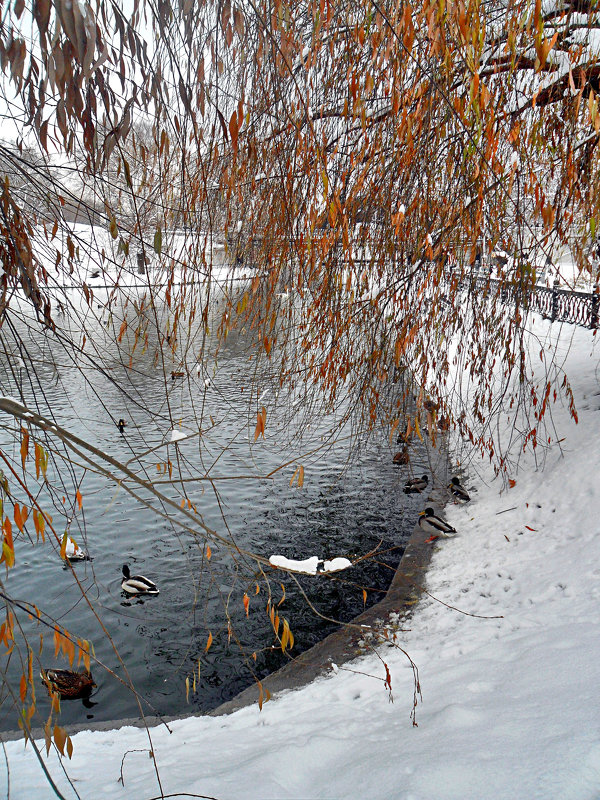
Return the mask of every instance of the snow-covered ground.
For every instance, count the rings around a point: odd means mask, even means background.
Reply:
[[[228,799],[395,798],[406,800],[597,800],[600,796],[600,435],[600,388],[592,332],[554,325],[553,334],[561,332],[557,347],[572,382],[579,416],[576,426],[563,405],[554,405],[552,414],[563,441],[546,455],[543,473],[537,470],[532,455],[523,455],[513,488],[504,489],[485,460],[465,467],[472,500],[467,506],[448,506],[443,513],[460,535],[437,544],[427,579],[427,595],[420,601],[398,641],[418,665],[422,696],[416,712],[417,728],[410,723],[414,678],[405,654],[389,646],[301,689],[226,717],[185,719],[147,732],[135,728],[75,734],[73,759],[63,761],[74,786],[68,783],[55,752],[43,760],[66,797],[96,798],[158,797],[205,796]],[[19,800],[54,797],[30,747],[15,741],[4,746],[11,773],[0,767],[0,795]],[[393,703],[382,680],[385,676],[382,659],[390,669]],[[537,335],[548,332],[548,323],[535,320]],[[155,752],[160,785],[149,752]]]

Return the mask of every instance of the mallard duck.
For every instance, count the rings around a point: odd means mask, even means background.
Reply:
[[[447,522],[434,514],[433,508],[428,507],[419,515],[418,526],[431,537],[426,541],[433,541],[438,538],[450,538],[456,535],[456,530]]]
[[[75,699],[89,696],[96,685],[93,679],[90,671],[79,672],[60,669],[42,669],[40,673],[42,680],[49,692],[57,693],[62,697]]]
[[[151,594],[155,595],[160,592],[154,582],[145,577],[140,575],[132,576],[128,565],[123,565],[122,570],[124,577],[121,583],[122,590],[128,594]]]
[[[186,372],[184,371],[173,371],[172,370],[171,375],[172,380],[174,380],[178,378],[182,378],[186,376]]]
[[[405,447],[402,450],[396,453],[393,457],[393,463],[395,464],[404,465],[409,463],[410,459],[408,451]]]
[[[117,427],[120,433],[124,433],[124,428],[126,427],[126,423],[124,419],[120,418],[117,423]]]
[[[65,549],[65,557],[70,561],[80,561],[88,559],[88,554],[81,548],[77,544],[73,539],[67,538]]]
[[[404,493],[420,493],[427,487],[428,483],[428,475],[424,475],[420,478],[414,478],[407,480],[404,486]]]
[[[466,502],[470,501],[470,496],[464,488],[460,483],[458,477],[453,477],[450,484],[448,486],[449,491],[451,492],[455,499],[461,502]]]

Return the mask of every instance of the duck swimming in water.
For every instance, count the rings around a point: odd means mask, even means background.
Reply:
[[[468,493],[460,483],[458,477],[453,477],[450,484],[448,486],[449,490],[457,501],[464,502],[470,502],[470,497]]]
[[[90,671],[79,672],[60,669],[42,669],[40,673],[42,680],[49,692],[54,692],[65,698],[75,699],[89,696],[96,685],[93,679]]]
[[[428,475],[424,475],[420,478],[414,478],[407,480],[404,486],[404,492],[408,494],[409,493],[420,493],[427,487],[428,483]]]
[[[154,582],[144,576],[138,575],[132,576],[128,565],[123,565],[122,570],[124,578],[121,583],[121,587],[123,591],[130,595],[149,594],[155,595],[159,593],[159,590]]]
[[[430,535],[428,542],[434,541],[438,538],[450,538],[456,535],[456,529],[444,520],[434,514],[433,508],[427,507],[421,514],[418,521],[418,525],[425,533]]]
[[[70,562],[87,560],[89,556],[74,540],[68,537],[65,546],[65,556]]]
[[[394,464],[403,465],[408,464],[410,460],[409,454],[407,449],[403,447],[403,449],[395,454],[392,459]]]

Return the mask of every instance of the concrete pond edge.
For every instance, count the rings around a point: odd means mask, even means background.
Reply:
[[[363,637],[369,630],[376,631],[387,624],[391,614],[397,614],[405,620],[421,597],[427,570],[433,551],[432,545],[425,542],[428,537],[416,523],[390,585],[384,598],[367,609],[349,623],[345,623],[338,629],[276,671],[261,680],[263,694],[267,689],[272,698],[283,692],[302,688],[316,679],[332,673],[332,664],[339,666],[346,664],[366,654]],[[248,705],[257,704],[257,711],[260,691],[258,684],[254,683],[233,698],[203,716],[218,716],[232,713]],[[428,502],[439,508],[444,506],[447,500],[439,490],[435,490],[428,496]]]

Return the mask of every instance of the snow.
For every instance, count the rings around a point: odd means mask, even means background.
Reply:
[[[333,572],[340,571],[352,566],[352,562],[348,559],[343,557],[337,557],[331,560],[325,560],[323,566],[323,572]]]
[[[411,725],[413,673],[404,653],[388,643],[356,663],[336,665],[324,676],[301,690],[284,693],[263,705],[247,707],[227,717],[183,719],[149,730],[126,727],[116,731],[87,731],[73,735],[74,757],[63,764],[83,800],[161,796],[150,749],[155,755],[163,793],[193,793],[227,799],[393,798],[399,800],[597,800],[600,792],[600,721],[597,698],[600,681],[600,484],[600,390],[592,332],[580,328],[552,326],[538,318],[532,326],[531,353],[539,353],[540,341],[563,362],[574,391],[580,423],[575,425],[560,401],[552,407],[552,420],[562,441],[544,453],[521,453],[519,470],[511,470],[514,488],[505,488],[486,461],[462,459],[462,482],[473,497],[469,504],[447,506],[442,513],[460,534],[454,539],[435,543],[424,594],[408,619],[389,618],[399,644],[417,664],[422,695],[416,711],[417,728]],[[10,800],[53,797],[31,746],[13,740],[4,745],[10,769]],[[38,742],[45,763],[66,798],[75,797],[54,751],[46,758],[42,742]],[[383,661],[390,669],[393,703],[385,686]],[[0,773],[0,794],[9,796],[7,771]],[[315,572],[320,560],[316,557],[288,564],[310,564]],[[500,428],[509,420],[502,412],[497,421]]]
[[[170,432],[170,437],[169,441],[172,443],[182,440],[188,437],[188,434],[180,430],[176,429],[172,429]]]
[[[296,572],[315,575],[318,572],[333,572],[340,571],[352,566],[352,562],[346,558],[342,557],[336,557],[330,560],[324,561],[317,556],[313,556],[299,560],[289,559],[281,555],[271,555],[268,561],[274,566]],[[319,567],[322,563],[323,567]]]
[[[312,556],[302,560],[289,559],[281,555],[271,555],[269,561],[273,566],[297,572],[316,575],[318,566],[321,561],[317,556]]]

